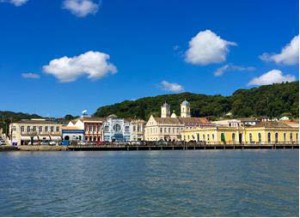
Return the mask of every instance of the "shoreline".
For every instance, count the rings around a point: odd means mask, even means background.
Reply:
[[[49,146],[45,145],[33,146],[0,146],[0,152],[24,151],[82,151],[135,151],[144,150],[142,151],[150,150],[148,151],[155,150],[239,150],[262,149],[269,149],[273,150],[282,149],[299,149],[299,144],[293,144],[261,145],[256,144],[250,145],[236,145],[229,144],[225,145],[183,145],[153,146],[130,145],[116,146],[109,145],[99,146],[94,146],[89,145],[81,146]]]

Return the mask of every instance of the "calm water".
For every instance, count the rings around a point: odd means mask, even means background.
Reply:
[[[90,152],[22,152],[0,153],[0,216],[299,216],[299,211],[299,157],[298,150],[257,150],[245,151],[239,150],[227,151],[170,151]]]

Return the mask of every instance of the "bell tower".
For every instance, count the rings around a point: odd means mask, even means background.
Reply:
[[[188,101],[184,100],[181,104],[181,117],[191,117],[190,110],[190,103]]]
[[[165,118],[170,117],[170,105],[165,102],[161,107],[161,118]]]

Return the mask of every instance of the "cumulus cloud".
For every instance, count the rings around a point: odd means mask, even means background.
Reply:
[[[259,56],[261,60],[266,61],[272,61],[278,64],[293,65],[294,65],[298,64],[299,58],[299,36],[295,36],[291,41],[289,44],[287,44],[283,49],[282,47],[281,53],[277,54],[273,54],[265,53],[260,56]]]
[[[234,42],[230,42],[223,39],[210,30],[204,30],[206,31],[201,31],[194,37],[190,40],[189,45],[189,49],[186,51],[185,56],[185,61],[192,64],[199,65],[207,65],[213,63],[218,63],[222,62],[226,60],[227,53],[229,52],[229,46],[234,45],[238,45]]]
[[[215,76],[222,76],[227,70],[227,72],[230,71],[237,71],[241,72],[246,71],[253,71],[256,69],[253,67],[246,67],[229,64],[227,64],[217,69],[214,73]]]
[[[22,77],[26,79],[39,79],[40,77],[40,75],[35,73],[22,73]]]
[[[73,14],[79,17],[84,17],[90,14],[96,14],[99,8],[99,4],[94,3],[93,0],[64,0],[63,3],[63,8],[70,11]]]
[[[16,6],[20,6],[28,2],[28,0],[0,0],[0,3],[5,3],[3,2],[10,3]]]
[[[42,66],[45,73],[55,76],[60,82],[70,82],[74,81],[80,77],[80,76],[87,75],[88,78],[93,80],[101,78],[108,74],[113,74],[117,72],[117,68],[113,64],[109,63],[110,56],[105,53],[93,51],[89,51],[85,53],[78,56],[70,57],[63,57],[56,59],[50,61],[48,65]]]
[[[184,91],[184,89],[182,85],[175,83],[171,83],[167,81],[162,81],[160,84],[162,89],[167,91],[174,92],[180,92]]]
[[[275,69],[272,70],[262,75],[251,80],[248,84],[249,85],[267,85],[277,83],[287,82],[291,82],[296,80],[296,77],[292,75],[289,74],[283,75],[282,71]]]

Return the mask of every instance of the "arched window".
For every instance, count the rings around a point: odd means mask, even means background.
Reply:
[[[275,143],[278,143],[278,133],[275,133]]]
[[[290,134],[290,140],[292,143],[293,140],[293,136],[291,132]]]
[[[286,132],[285,134],[284,132],[283,137],[284,142],[286,142]]]
[[[205,135],[203,133],[203,140],[205,140]]]
[[[232,133],[232,141],[235,142],[235,133]]]
[[[258,141],[261,142],[262,141],[261,138],[261,133],[258,133]]]
[[[250,133],[249,136],[250,143],[252,143],[252,133]]]
[[[271,133],[268,133],[268,143],[271,143]]]

